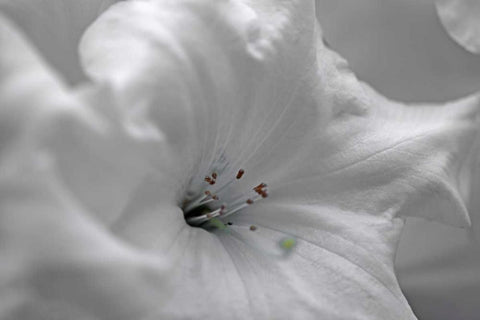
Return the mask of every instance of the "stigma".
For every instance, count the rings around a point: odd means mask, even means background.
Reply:
[[[196,227],[214,228],[223,229],[228,227],[229,223],[226,219],[234,214],[238,214],[243,210],[259,201],[268,197],[267,183],[262,182],[242,192],[238,192],[234,185],[239,183],[245,173],[245,169],[240,169],[234,174],[229,173],[229,176],[221,176],[220,171],[213,171],[203,177],[200,187],[196,186],[195,192],[191,191],[187,192],[190,196],[183,201],[182,206],[186,222],[190,225]],[[251,229],[253,232],[256,228]]]

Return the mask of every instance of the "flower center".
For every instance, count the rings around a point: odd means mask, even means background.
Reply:
[[[188,192],[182,206],[186,222],[190,225],[196,227],[200,227],[208,229],[215,228],[225,229],[230,223],[227,218],[228,217],[239,212],[245,208],[264,198],[268,197],[267,189],[267,185],[263,182],[243,193],[235,191],[235,183],[242,179],[245,173],[244,169],[239,169],[237,173],[229,176],[221,177],[218,171],[213,171],[204,177],[200,184],[191,188]]]

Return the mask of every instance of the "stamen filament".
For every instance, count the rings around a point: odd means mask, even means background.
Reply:
[[[203,191],[200,195],[192,200],[186,200],[183,205],[183,209],[187,223],[193,226],[201,226],[207,222],[221,216],[220,222],[224,218],[236,213],[253,204],[257,201],[268,196],[267,189],[267,184],[262,182],[248,192],[248,194],[241,194],[237,197],[230,197],[232,196],[224,193],[232,183],[242,178],[245,172],[243,169],[239,169],[235,176],[235,179],[219,179],[222,183],[215,188],[211,187],[207,190]],[[212,170],[210,175],[206,175],[203,181],[209,185],[213,186],[219,177],[218,172],[222,173],[224,171],[216,167],[214,172]],[[228,201],[228,211],[226,203],[219,207],[213,203],[219,200],[219,196],[223,199],[232,199]]]

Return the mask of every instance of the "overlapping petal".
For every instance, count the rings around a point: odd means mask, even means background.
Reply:
[[[72,0],[0,0],[0,11],[11,19],[26,35],[31,42],[37,47],[48,62],[56,68],[69,83],[77,83],[85,79],[84,73],[80,67],[77,48],[81,36],[87,27],[108,7],[120,0],[84,0],[80,1]]]
[[[133,144],[114,128],[119,124],[106,115],[107,105],[94,108],[85,100],[76,97],[68,91],[7,19],[1,16],[0,21],[0,129],[1,133],[0,150],[1,157],[0,168],[0,256],[3,261],[0,274],[0,318],[5,319],[127,319],[148,317],[165,300],[166,264],[162,257],[137,250],[112,235],[100,213],[117,211],[119,204],[87,200],[86,188],[97,189],[110,202],[128,198],[138,183],[148,172],[150,167],[139,150],[139,143]]]
[[[470,52],[476,54],[480,54],[480,3],[475,0],[441,0],[437,2],[437,12],[442,23],[446,30],[453,39],[464,48]]]

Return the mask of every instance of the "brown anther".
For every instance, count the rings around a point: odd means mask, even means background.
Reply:
[[[268,193],[265,191],[264,191],[259,194],[263,197],[261,198],[267,198],[268,197]]]
[[[215,172],[213,172],[212,175],[211,175],[214,180],[217,179],[217,173]]]
[[[204,193],[205,195],[210,196],[211,195],[210,191],[206,190]]]
[[[216,195],[212,195],[212,199],[217,200],[220,198]]]
[[[240,169],[237,174],[236,177],[236,179],[241,179],[245,171],[242,169]]]
[[[210,176],[206,176],[204,179],[204,181],[210,183],[210,185],[213,180]]]
[[[209,183],[210,185],[214,185],[216,181],[215,180],[211,180]]]
[[[250,205],[254,203],[255,202],[251,199],[247,199],[246,202],[246,203]]]
[[[250,226],[250,231],[254,231],[257,230],[257,227],[253,225]]]
[[[258,193],[262,192],[265,187],[266,189],[267,185],[264,183],[262,183],[260,184],[254,188],[252,189]]]

